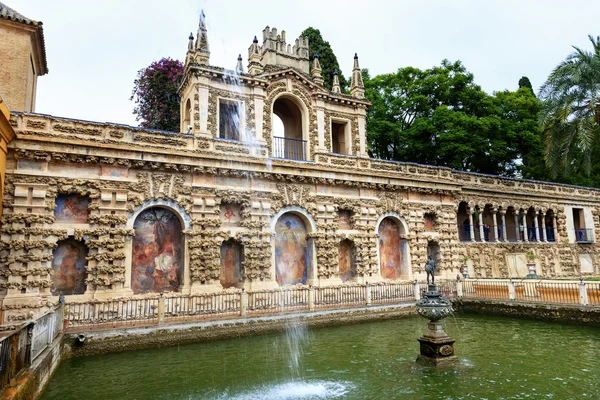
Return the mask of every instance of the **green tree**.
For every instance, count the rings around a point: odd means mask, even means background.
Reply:
[[[528,77],[524,76],[519,80],[518,84],[519,88],[527,88],[533,93],[534,93],[532,85]]]
[[[370,78],[367,70],[363,71],[367,97],[373,103],[367,114],[367,133],[371,153],[374,157],[443,166],[476,172],[540,179],[545,178],[541,135],[537,120],[540,104],[531,89],[525,86],[515,92],[505,91],[489,95],[474,83],[474,77],[459,61],[452,63],[444,59],[441,65],[425,70],[409,67],[400,69],[394,74],[385,74]]]
[[[501,125],[501,133],[510,150],[512,156],[516,158],[514,164],[514,175],[527,179],[546,180],[550,178],[548,170],[544,162],[544,149],[541,131],[538,122],[538,116],[542,106],[541,102],[536,98],[534,93],[528,85],[522,85],[522,80],[519,80],[519,90],[496,92],[494,96]]]
[[[180,61],[166,58],[152,63],[147,67],[138,71],[137,77],[134,81],[134,86],[130,100],[134,100],[135,104],[133,112],[142,127],[178,132],[180,125],[180,106],[177,91],[183,76],[183,66]]]
[[[460,61],[452,63],[444,59],[441,65],[425,70],[409,67],[399,69],[396,73],[380,75],[365,81],[366,96],[373,103],[368,112],[367,119],[368,139],[372,155],[378,158],[416,162],[433,165],[442,165],[464,170],[491,173],[504,173],[511,168],[506,161],[510,157],[499,133],[501,124],[499,118],[489,111],[495,107],[494,99],[473,82],[473,75],[467,71]]]
[[[553,177],[561,176],[568,177],[581,171],[589,177],[591,171],[596,168],[595,161],[600,159],[594,157],[598,151],[600,131],[600,36],[595,38],[588,36],[593,48],[591,52],[575,47],[575,51],[569,55],[566,59],[556,66],[540,89],[539,96],[545,103],[540,116],[540,122],[544,135],[546,155],[546,161]]]
[[[324,80],[325,87],[331,90],[333,81],[334,70],[337,69],[341,90],[346,91],[348,87],[348,80],[343,75],[336,56],[333,51],[329,42],[324,40],[319,30],[309,27],[302,32],[301,36],[308,38],[309,42],[310,65],[312,68],[312,62],[315,51],[318,54]]]

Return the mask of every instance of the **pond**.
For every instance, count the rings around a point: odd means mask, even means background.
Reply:
[[[438,370],[414,364],[419,351],[417,339],[425,331],[426,321],[420,317],[309,330],[291,323],[286,333],[98,356],[69,359],[63,361],[42,397],[46,400],[55,399],[210,399],[416,399],[600,399],[600,375],[596,372],[600,353],[600,328],[475,315],[458,315],[445,320],[445,331],[456,340],[455,350],[462,362],[460,366]]]

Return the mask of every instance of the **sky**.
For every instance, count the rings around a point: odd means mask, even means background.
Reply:
[[[359,1],[313,0],[300,1],[146,0],[1,0],[7,5],[29,18],[43,22],[49,74],[38,79],[36,112],[70,118],[137,125],[130,97],[137,71],[164,56],[184,61],[190,31],[196,35],[199,13],[203,9],[206,14],[212,65],[233,69],[240,52],[247,65],[247,51],[255,34],[262,41],[262,31],[266,25],[286,31],[289,44],[308,26],[319,29],[324,39],[329,41],[345,76],[350,76],[354,52],[358,53],[361,68],[369,68],[371,75],[394,72],[400,67],[411,66],[425,69],[439,64],[443,59],[460,60],[475,77],[475,82],[488,92],[516,89],[521,76],[528,76],[536,91],[556,65],[572,52],[572,45],[591,49],[587,35],[599,35],[600,1],[515,0],[377,0]]]

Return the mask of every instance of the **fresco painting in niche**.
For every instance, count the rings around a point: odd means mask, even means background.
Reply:
[[[182,281],[183,266],[182,228],[178,217],[172,212],[164,208],[155,207],[144,210],[139,214],[134,223],[135,236],[133,242],[132,271],[132,277],[131,281],[132,289],[135,294],[153,292],[177,291]]]
[[[383,278],[395,280],[401,277],[401,264],[402,258],[400,242],[400,234],[398,225],[391,218],[384,218],[379,227],[379,243],[380,265],[381,274]]]
[[[434,222],[435,216],[431,214],[425,214],[424,219],[424,223],[425,231],[430,232],[434,231]]]
[[[89,203],[89,199],[88,197],[75,194],[60,194],[56,200],[56,208],[54,214],[56,218],[56,222],[87,223],[89,212],[88,207]]]
[[[348,281],[352,279],[355,275],[354,258],[353,243],[347,239],[340,242],[339,249],[339,270],[340,278],[344,281]]]
[[[221,271],[220,282],[223,288],[238,287],[242,287],[242,276],[243,248],[237,241],[230,239],[223,242],[220,249],[221,267]]]
[[[288,213],[281,216],[276,224],[275,253],[276,279],[277,283],[281,285],[306,283],[308,275],[309,260],[310,260],[308,244],[306,237],[307,233],[305,225],[301,218],[297,215]]]
[[[239,204],[229,203],[223,203],[220,207],[220,219],[223,225],[231,226],[232,225],[238,225],[241,220],[241,208]]]
[[[351,222],[351,212],[348,210],[340,210],[339,213],[338,221],[339,225],[339,229],[343,230],[347,230],[352,229]]]
[[[87,247],[82,243],[71,238],[59,242],[53,253],[52,270],[52,280],[51,293],[54,295],[68,295],[83,294],[86,289],[85,279],[87,275],[86,270],[86,258],[88,251]]]

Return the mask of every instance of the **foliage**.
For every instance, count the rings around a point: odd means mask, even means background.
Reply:
[[[178,132],[180,125],[180,106],[177,91],[183,76],[183,66],[180,61],[166,58],[152,63],[147,67],[138,71],[137,78],[134,82],[134,86],[130,100],[135,100],[135,105],[133,112],[142,127]]]
[[[540,123],[544,133],[546,152],[546,161],[553,177],[560,176],[571,177],[578,174],[577,170],[583,167],[584,176],[590,176],[590,172],[599,169],[598,149],[600,136],[600,37],[589,37],[593,47],[593,52],[586,51],[574,46],[575,51],[569,55],[566,59],[556,66],[540,89],[539,96],[545,103],[540,116]]]
[[[312,62],[315,51],[318,55],[320,64],[322,68],[322,75],[324,79],[324,84],[327,89],[331,90],[333,81],[334,70],[338,70],[338,76],[342,93],[348,88],[348,80],[343,75],[336,56],[333,51],[329,42],[323,39],[319,30],[309,27],[302,32],[301,36],[308,38],[309,42],[310,65],[312,69]]]
[[[519,88],[527,88],[532,92],[530,93],[534,93],[532,85],[528,77],[524,76],[519,80],[518,84]]]
[[[424,164],[445,166],[468,171],[511,176],[519,176],[523,173],[530,177],[537,177],[538,172],[528,164],[530,159],[541,155],[542,147],[536,120],[539,109],[539,103],[531,91],[524,87],[515,92],[505,91],[492,96],[484,92],[474,81],[474,77],[459,61],[451,62],[444,60],[441,65],[425,70],[409,67],[402,68],[392,74],[385,74],[370,78],[367,70],[363,71],[367,98],[373,103],[368,112],[367,119],[368,140],[372,157],[415,162]]]

